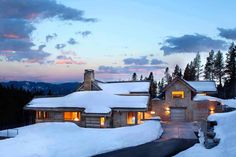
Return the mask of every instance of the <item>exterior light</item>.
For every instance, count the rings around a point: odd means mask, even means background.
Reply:
[[[165,111],[170,111],[170,108],[168,107],[164,108],[167,110]]]
[[[153,111],[149,112],[153,115],[155,114],[155,111]]]

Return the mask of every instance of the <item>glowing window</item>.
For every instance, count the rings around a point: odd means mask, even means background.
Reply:
[[[135,112],[128,112],[127,120],[127,124],[135,124]]]
[[[141,124],[141,120],[144,119],[143,116],[144,113],[142,112],[138,112],[138,124]]]
[[[64,120],[75,121],[80,121],[80,112],[64,112]]]
[[[42,111],[38,111],[37,114],[38,119],[47,119],[48,117],[48,112]]]
[[[100,126],[103,127],[105,126],[105,117],[100,117]]]
[[[172,91],[172,98],[184,98],[184,91]]]

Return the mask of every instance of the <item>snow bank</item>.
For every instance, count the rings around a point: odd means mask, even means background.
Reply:
[[[197,144],[192,147],[191,148],[176,155],[178,157],[190,157],[188,156],[195,157],[205,157],[203,156],[210,157],[235,157],[236,155],[236,130],[235,132],[236,126],[235,122],[236,120],[236,111],[232,111],[234,112],[223,113],[219,113],[208,116],[208,120],[215,121],[217,121],[218,125],[213,128],[215,128],[216,136],[216,137],[221,139],[219,145],[211,149],[205,149],[205,147],[201,144]]]
[[[14,138],[0,141],[0,156],[3,157],[70,157],[79,157],[90,156],[107,152],[127,147],[134,146],[146,143],[154,140],[160,137],[163,131],[161,127],[160,122],[152,120],[153,121],[147,121],[143,124],[129,127],[114,128],[106,129],[99,129],[83,128],[79,127],[73,123],[67,123],[69,122],[61,123],[40,123],[20,128],[19,129],[19,135]]]
[[[215,97],[202,95],[201,94],[197,94],[194,98],[193,100],[196,101],[202,101],[206,100],[211,101],[216,101],[222,104],[223,105],[227,105],[227,106],[236,108],[236,99],[223,99]]]
[[[116,82],[114,83],[98,83],[98,86],[101,87],[102,90],[105,91],[109,92],[113,94],[129,94],[131,92],[149,92],[149,90],[150,82]]]
[[[148,96],[121,96],[102,91],[82,91],[80,92],[75,92],[71,94],[62,97],[48,98],[37,98],[32,100],[27,107],[50,107],[54,108],[63,107],[70,107],[85,108],[85,112],[88,113],[109,113],[113,107],[119,108],[147,108],[148,98]]]

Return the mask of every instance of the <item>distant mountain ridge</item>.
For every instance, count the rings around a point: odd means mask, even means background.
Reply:
[[[12,86],[16,88],[23,89],[27,91],[34,92],[42,92],[43,95],[48,95],[46,94],[55,95],[65,95],[73,92],[76,91],[81,84],[80,82],[72,82],[56,84],[52,83],[40,82],[22,81],[11,81],[9,82],[0,82],[1,85],[5,87],[12,87]]]

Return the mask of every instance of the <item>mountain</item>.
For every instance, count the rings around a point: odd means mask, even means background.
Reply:
[[[78,82],[73,82],[57,84],[41,82],[37,82],[23,81],[11,81],[9,82],[1,82],[0,84],[5,87],[12,87],[24,89],[24,90],[32,92],[42,92],[43,95],[46,95],[50,93],[50,95],[65,95],[73,92],[82,84]]]

